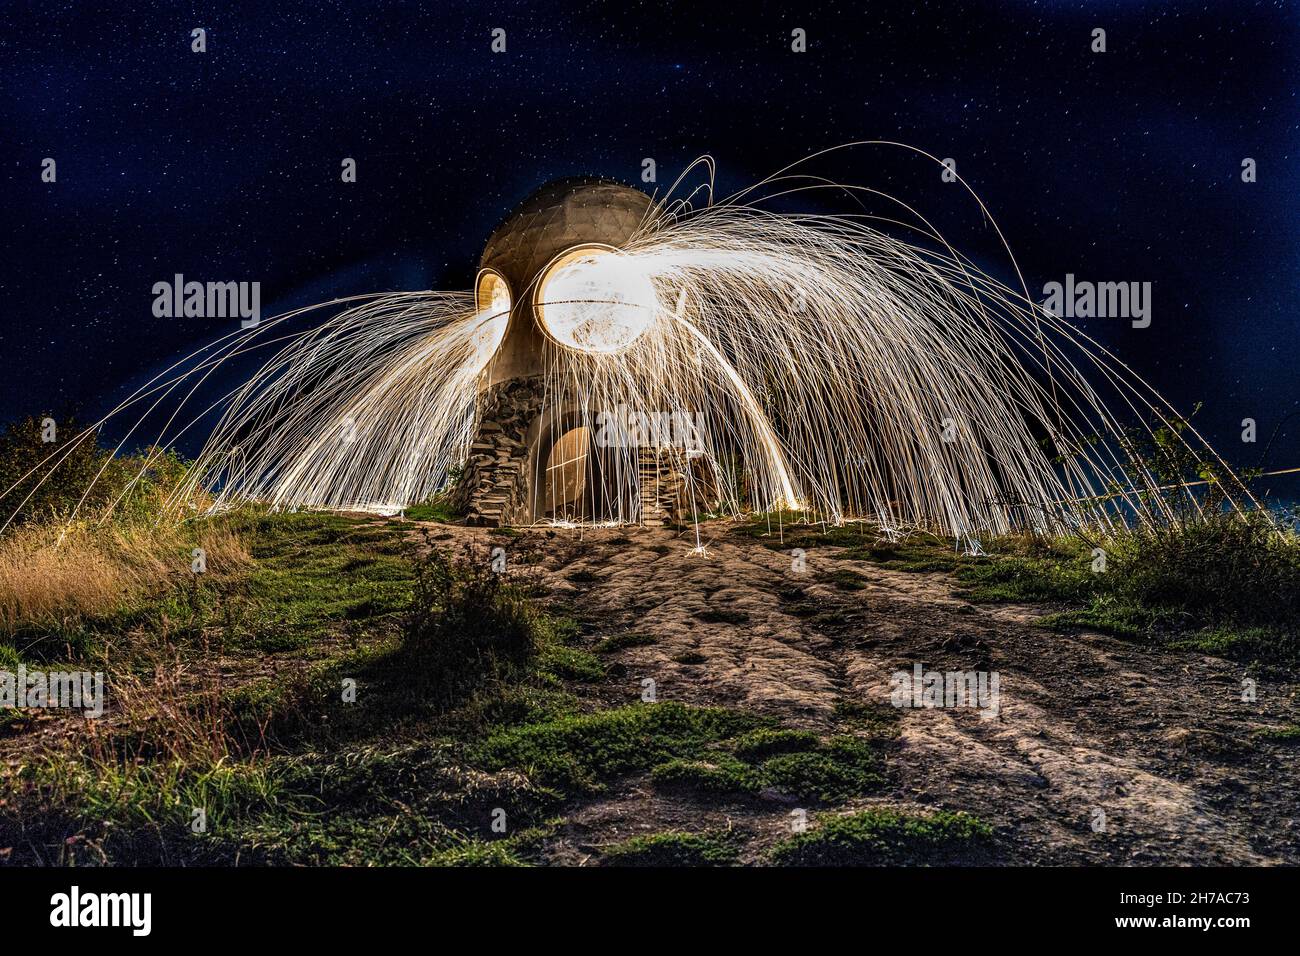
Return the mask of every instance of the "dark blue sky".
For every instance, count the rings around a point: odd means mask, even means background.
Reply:
[[[1240,444],[1240,419],[1254,416],[1264,439],[1291,413],[1269,465],[1300,465],[1300,361],[1295,304],[1300,293],[1300,192],[1294,167],[1300,142],[1300,15],[1295,4],[1255,2],[939,2],[760,3],[458,4],[377,3],[171,4],[8,3],[0,13],[0,204],[6,215],[0,273],[0,418],[55,409],[92,411],[126,381],[229,328],[227,321],[154,318],[150,286],[173,276],[261,281],[264,314],[338,295],[393,289],[468,287],[487,231],[523,195],[549,178],[590,172],[637,184],[643,156],[656,159],[661,185],[698,154],[715,155],[723,187],[739,187],[813,151],[855,139],[897,139],[954,159],[1001,224],[1033,290],[1070,272],[1084,279],[1153,282],[1153,323],[1141,331],[1113,318],[1085,325],[1181,407],[1206,403],[1198,421],[1229,460],[1253,465],[1263,447]],[[929,167],[865,150],[818,167],[831,176],[896,192],[935,220],[957,247],[1009,281],[994,235]],[[342,157],[358,159],[358,183],[339,182]],[[190,52],[191,28],[208,30],[208,53]],[[58,183],[40,182],[42,158],[57,159]],[[1092,28],[1107,30],[1108,53],[1089,51]],[[507,53],[489,52],[492,28],[507,30]],[[808,53],[790,52],[792,28],[807,30]],[[1240,181],[1242,158],[1257,159],[1258,183]]]

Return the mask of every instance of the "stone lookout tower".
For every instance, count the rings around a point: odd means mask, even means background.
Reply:
[[[538,293],[549,273],[578,251],[606,250],[624,245],[645,220],[652,201],[645,193],[617,183],[590,178],[570,178],[550,182],[526,198],[492,233],[482,255],[476,287],[479,308],[510,309],[505,336],[481,383],[479,429],[453,496],[465,509],[469,523],[483,525],[524,524],[549,518],[591,519],[616,514],[645,523],[660,523],[672,510],[667,500],[674,496],[674,470],[646,449],[636,452],[641,491],[636,501],[601,501],[601,460],[579,422],[582,410],[544,408],[542,356],[549,337],[537,311]]]

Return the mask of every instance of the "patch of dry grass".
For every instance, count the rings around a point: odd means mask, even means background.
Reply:
[[[68,524],[60,522],[32,524],[9,530],[0,540],[0,636],[10,635],[25,627],[61,627],[79,619],[107,614],[127,602],[155,591],[190,574],[193,548],[204,549],[208,574],[226,576],[248,566],[253,561],[240,536],[219,522],[98,523],[87,519]]]

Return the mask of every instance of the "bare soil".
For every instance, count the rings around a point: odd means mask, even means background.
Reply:
[[[997,837],[987,859],[963,861],[1022,864],[1263,865],[1300,863],[1295,779],[1300,746],[1256,736],[1258,731],[1297,722],[1295,680],[1258,679],[1255,702],[1243,701],[1243,668],[1226,660],[1087,633],[1064,635],[1034,625],[1047,608],[967,603],[948,574],[900,572],[840,557],[839,547],[809,548],[802,572],[789,554],[735,535],[721,521],[702,529],[705,553],[697,552],[695,533],[645,529],[547,530],[528,533],[536,552],[528,573],[541,575],[553,598],[587,623],[587,643],[630,630],[655,640],[608,655],[618,666],[607,693],[616,704],[641,699],[643,678],[653,679],[658,699],[747,709],[776,716],[788,725],[837,732],[837,704],[888,706],[891,674],[922,664],[926,669],[998,672],[1001,702],[996,717],[970,708],[902,709],[886,790],[847,809],[874,804],[967,811],[994,825]],[[662,830],[740,827],[754,835],[745,855],[754,856],[790,832],[791,807],[772,796],[734,802],[659,793],[645,779],[635,779],[594,801],[570,808],[565,826],[546,851],[554,863],[585,864],[604,844]],[[526,541],[476,529],[440,526],[439,535],[522,552]],[[856,590],[831,580],[843,570],[861,575]]]

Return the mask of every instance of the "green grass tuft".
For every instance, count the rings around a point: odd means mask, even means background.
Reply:
[[[882,701],[841,699],[836,702],[834,709],[834,718],[838,726],[856,731],[860,735],[871,739],[882,740],[892,738],[897,734],[900,717],[900,710]]]
[[[829,582],[839,589],[852,591],[866,588],[869,582],[864,576],[852,570],[843,568],[836,570],[826,577]]]
[[[602,850],[601,858],[603,865],[664,867],[669,866],[729,866],[737,861],[745,837],[736,830],[711,830],[699,833],[682,833],[672,832],[636,837]]]
[[[6,643],[0,643],[0,670],[5,670],[14,671],[23,661],[16,648]]]
[[[754,715],[717,708],[698,708],[671,702],[637,705],[499,730],[474,749],[473,759],[487,770],[519,769],[545,785],[557,787],[568,793],[598,792],[617,776],[647,770],[675,758],[698,758],[709,745],[770,723]]]
[[[443,523],[453,523],[465,517],[463,508],[458,507],[444,496],[436,496],[428,501],[411,505],[404,509],[403,514],[406,519],[417,521],[429,521]]]
[[[841,557],[872,562],[888,569],[916,573],[950,572],[962,565],[962,557],[955,552],[952,545],[927,537],[919,539],[909,539],[899,542],[875,542],[866,546],[854,548],[842,554]]]
[[[411,604],[404,617],[399,657],[408,670],[411,682],[418,683],[436,707],[451,708],[485,687],[521,678],[545,641],[555,639],[554,624],[534,606],[522,589],[508,581],[505,575],[494,571],[486,555],[471,550],[454,556],[429,544],[429,549],[415,568],[415,585]]]
[[[766,785],[779,791],[809,802],[840,803],[871,791],[883,783],[883,761],[877,749],[871,742],[855,737],[842,736],[832,738],[823,746],[814,751],[782,754],[767,759],[760,765],[759,772]]]
[[[855,522],[838,525],[807,523],[807,515],[801,512],[784,511],[758,514],[731,529],[733,535],[751,539],[773,550],[810,549],[821,547],[861,547],[875,542],[877,534],[873,525]]]
[[[1266,628],[1244,628],[1221,627],[1212,628],[1186,635],[1171,641],[1170,646],[1178,649],[1195,651],[1206,654],[1244,662],[1260,661],[1276,663],[1300,659],[1300,635],[1292,633],[1282,633]]]
[[[1254,732],[1253,736],[1264,741],[1286,744],[1300,744],[1300,725],[1293,724],[1281,727],[1263,728]]]
[[[707,759],[675,759],[655,767],[651,770],[651,779],[658,788],[679,788],[714,794],[742,794],[758,792],[762,778],[747,764],[728,754],[710,754]]]
[[[764,728],[746,734],[736,739],[733,745],[734,752],[740,759],[750,763],[756,763],[776,755],[814,750],[819,746],[819,738],[815,733],[805,730]]]
[[[516,867],[530,865],[518,857],[504,841],[469,840],[447,849],[434,852],[424,861],[424,865],[440,867]]]
[[[823,817],[816,828],[783,840],[771,850],[771,862],[784,866],[846,866],[883,865],[938,861],[977,851],[992,835],[992,827],[969,814],[940,811],[922,815],[885,808],[874,808],[849,815]]]
[[[594,682],[602,680],[606,677],[606,666],[596,655],[581,649],[555,644],[547,644],[540,653],[537,663],[538,668],[543,672],[558,678],[584,682]]]
[[[877,789],[883,782],[883,756],[875,743],[861,737],[839,736],[822,743],[815,734],[799,730],[762,728],[742,735],[730,743],[731,753],[717,750],[660,764],[652,770],[652,779],[657,786],[693,789],[704,793],[743,796],[768,788],[807,803],[839,804]]]

